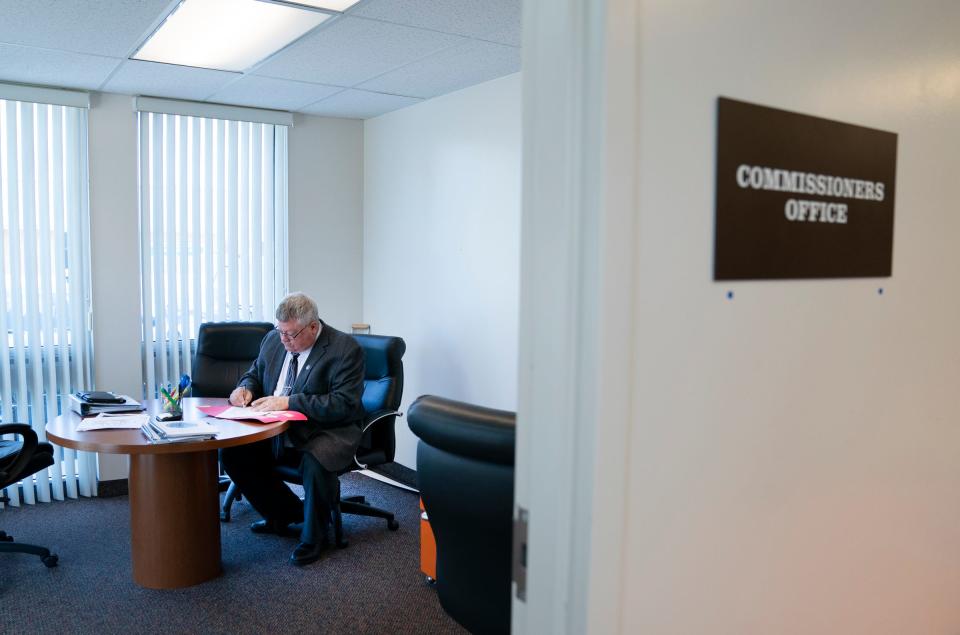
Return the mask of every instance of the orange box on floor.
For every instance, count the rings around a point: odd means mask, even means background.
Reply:
[[[426,512],[421,498],[420,503],[421,516],[420,523],[420,540],[421,544],[420,555],[420,561],[421,571],[431,580],[437,580],[436,569],[436,544],[433,532],[430,526],[427,512]]]

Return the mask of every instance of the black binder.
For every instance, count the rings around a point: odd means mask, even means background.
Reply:
[[[121,404],[125,403],[125,399],[111,392],[103,391],[78,391],[75,396],[82,402],[88,404]]]

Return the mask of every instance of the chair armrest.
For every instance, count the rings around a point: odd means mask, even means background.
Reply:
[[[19,480],[20,472],[26,467],[38,447],[38,438],[36,432],[26,424],[13,423],[11,424],[0,424],[0,435],[9,434],[16,434],[23,438],[22,447],[10,464],[5,469],[0,471],[0,488],[5,487],[14,480]]]
[[[395,411],[387,409],[382,409],[370,413],[370,418],[365,423],[361,432],[366,433],[369,429],[369,428],[379,421],[388,417],[394,416],[397,417],[402,417],[403,413],[399,411]]]
[[[364,434],[376,423],[389,417],[402,417],[403,413],[399,411],[395,411],[387,409],[381,409],[368,414],[369,418],[365,423],[362,429],[362,433]],[[367,469],[367,464],[361,463],[355,454],[353,458],[354,464],[360,469]]]

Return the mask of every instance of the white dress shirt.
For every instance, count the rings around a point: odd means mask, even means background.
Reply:
[[[294,355],[288,351],[285,356],[284,360],[273,395],[276,396],[283,396],[283,391],[289,366]],[[314,345],[299,353],[298,362],[298,370],[297,379],[305,369],[304,367]]]

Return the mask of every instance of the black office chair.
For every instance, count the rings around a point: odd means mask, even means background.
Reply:
[[[406,346],[401,337],[354,334],[355,338],[364,350],[365,360],[364,390],[362,398],[365,410],[364,433],[352,465],[340,471],[341,475],[357,469],[365,469],[394,461],[396,442],[394,425],[397,416],[403,416],[398,410],[402,398],[403,382],[403,368],[402,359]],[[362,495],[338,497],[339,504],[333,506],[333,521],[336,545],[341,548],[347,546],[343,534],[341,513],[346,513],[383,518],[391,531],[400,527],[392,512],[368,505]],[[302,484],[297,467],[281,465],[276,468],[286,482]],[[232,502],[231,493],[237,490],[232,484],[224,503],[224,512],[229,520],[229,506]]]
[[[209,322],[199,325],[196,353],[192,363],[192,377],[191,396],[227,398],[236,386],[239,379],[250,367],[258,355],[262,339],[275,327],[269,322]],[[230,506],[238,494],[235,488],[230,489],[231,482],[225,475],[220,478],[220,488],[227,491],[220,519],[230,521]]]
[[[511,608],[511,567],[514,476],[515,413],[486,408],[433,396],[421,396],[407,409],[410,429],[420,438],[417,451],[417,469],[420,492],[436,541],[437,553],[437,592],[442,609],[472,633],[509,633]]]
[[[197,348],[192,364],[192,385],[190,395],[196,397],[216,397],[227,398],[236,386],[239,379],[250,367],[259,354],[260,345],[264,337],[274,328],[273,324],[266,322],[210,322],[199,325]]]
[[[36,433],[26,424],[12,423],[10,424],[0,424],[0,435],[13,434],[21,436],[23,441],[0,440],[0,490],[1,490],[54,464],[53,448],[48,442],[40,443]],[[0,553],[25,553],[39,556],[46,567],[57,566],[58,556],[51,553],[49,549],[31,544],[13,542],[13,537],[0,530]],[[9,497],[0,493],[0,502],[5,504],[9,502]]]

